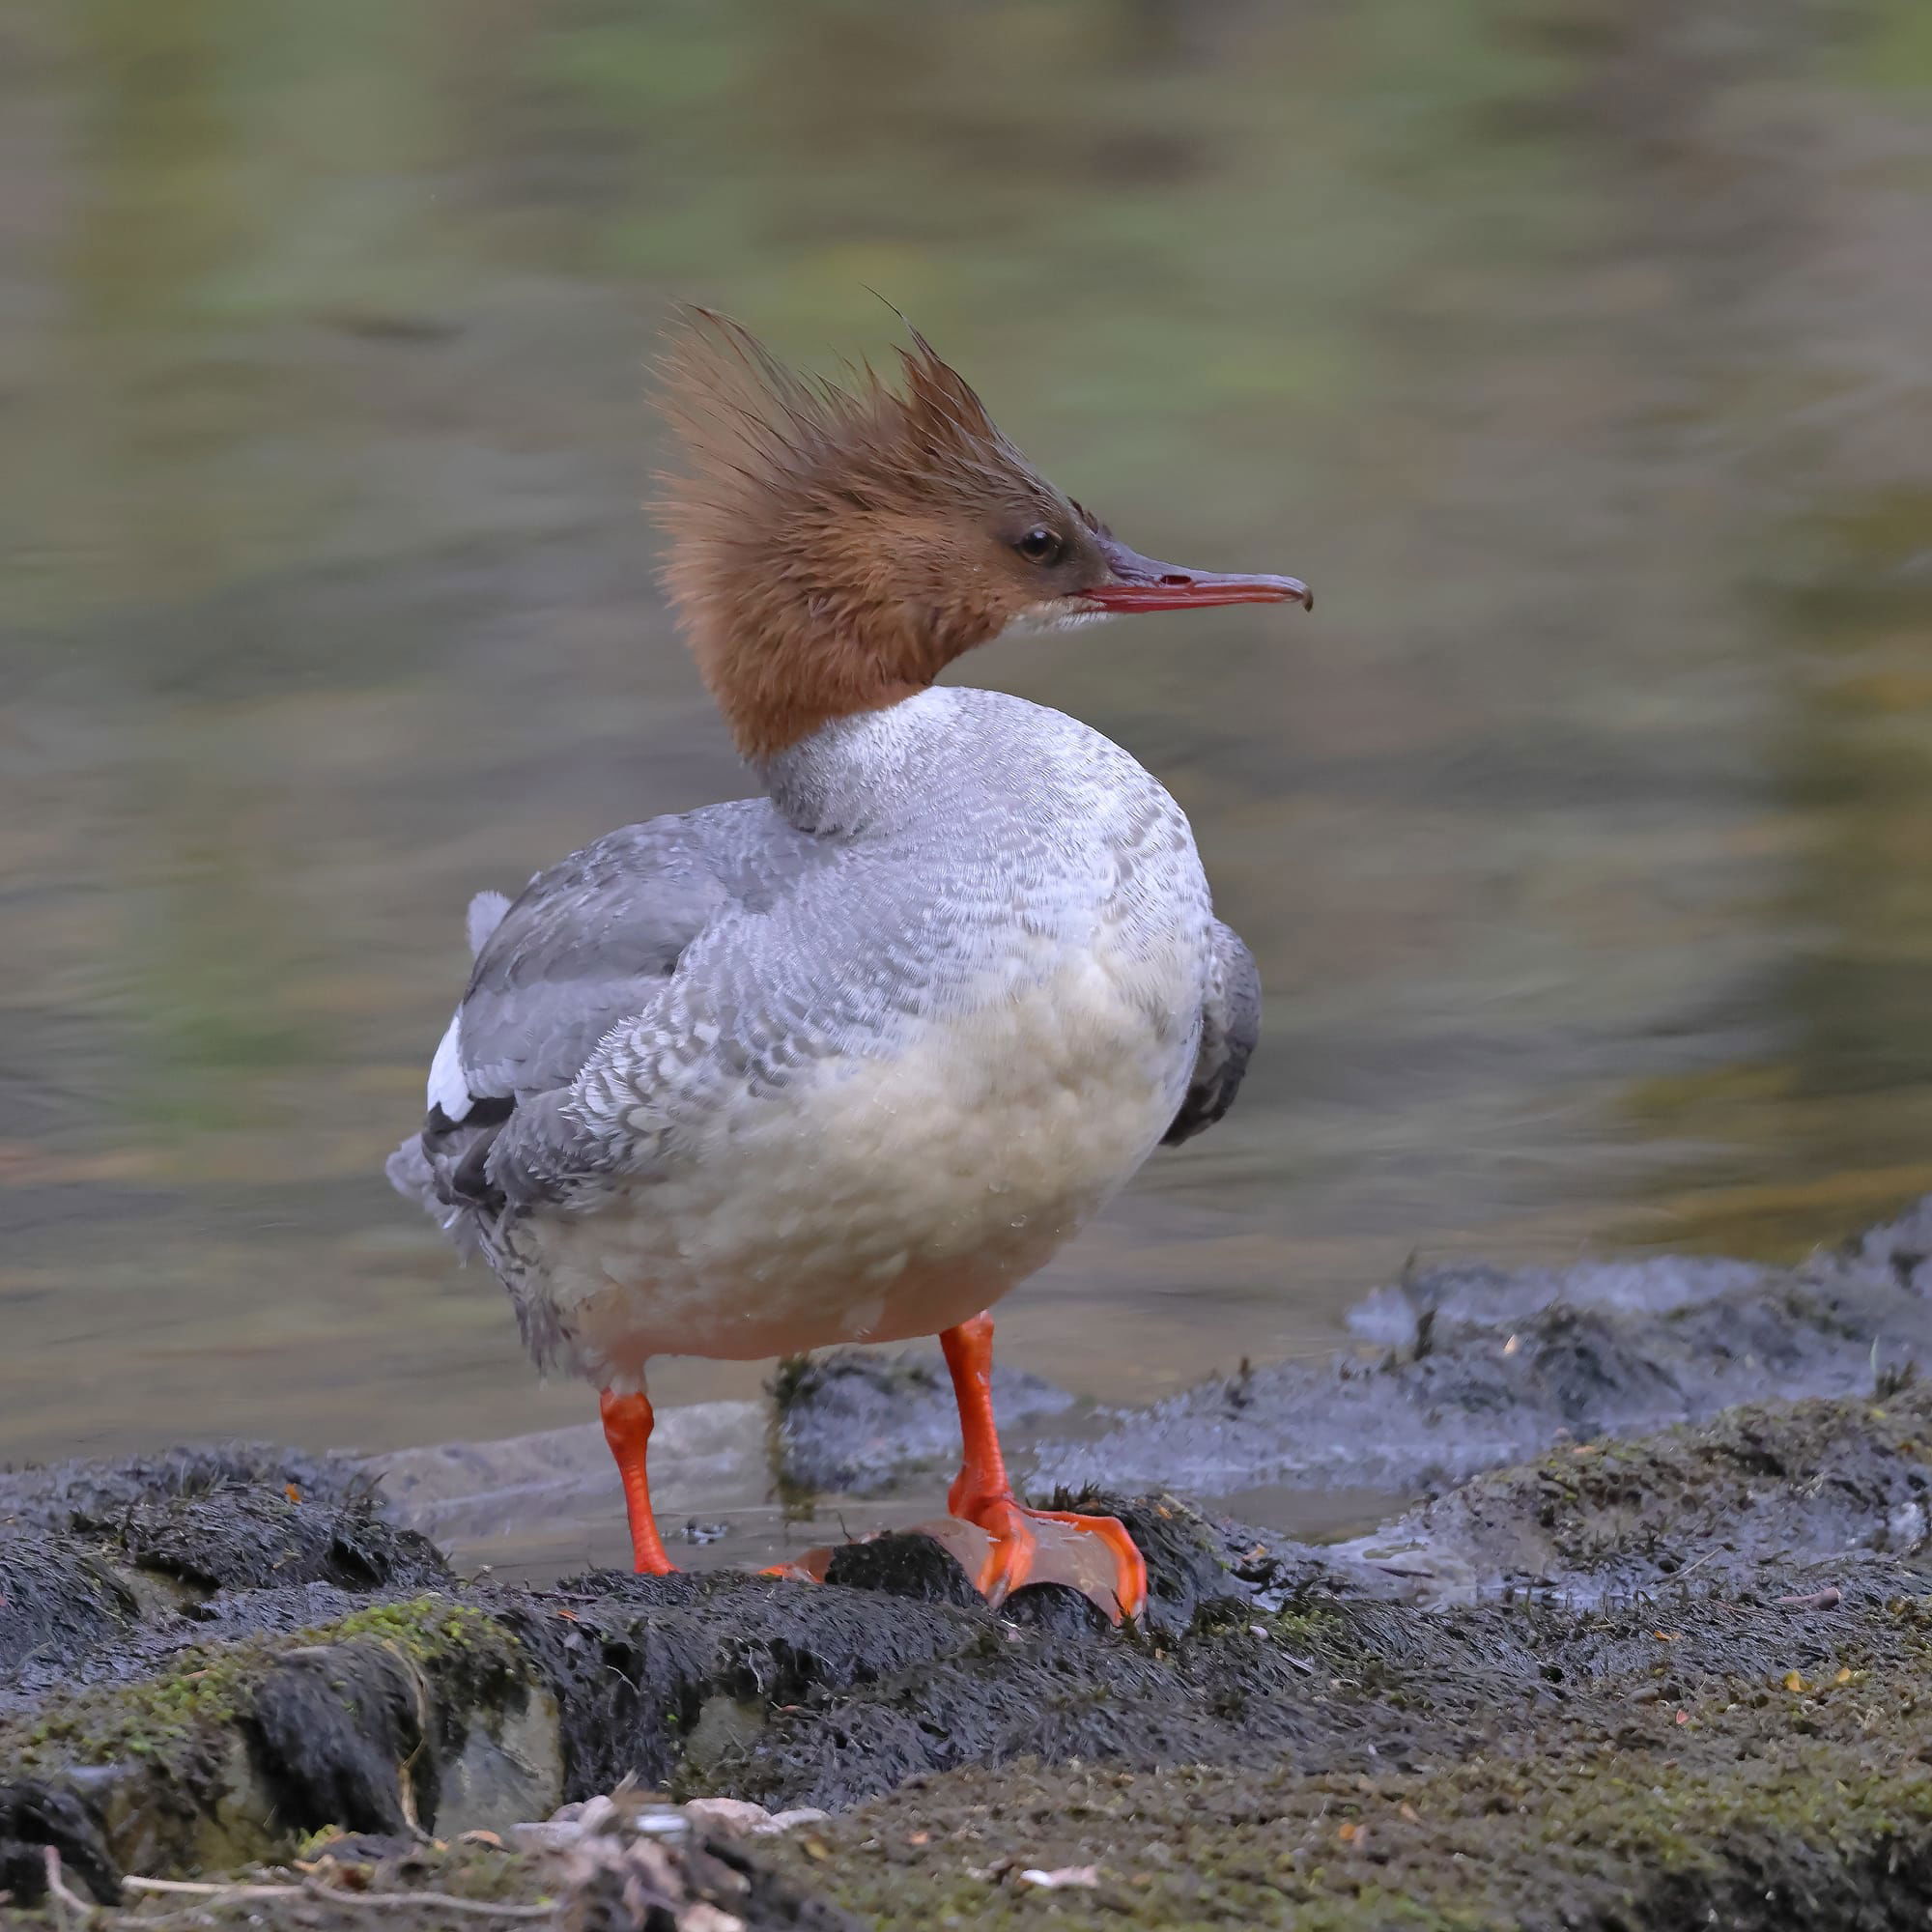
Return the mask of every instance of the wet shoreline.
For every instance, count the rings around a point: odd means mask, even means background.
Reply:
[[[599,1571],[533,1588],[489,1572],[464,1582],[414,1520],[475,1533],[512,1492],[543,1511],[597,1487],[562,1437],[393,1458],[392,1492],[371,1466],[259,1447],[0,1476],[0,1883],[32,1898],[51,1842],[75,1885],[111,1898],[122,1875],[217,1885],[238,1869],[281,1871],[344,1831],[323,1872],[527,1904],[554,1894],[566,1838],[578,1876],[650,1833],[606,1817],[613,1841],[515,1832],[634,1779],[659,1808],[717,1797],[830,1814],[779,1835],[738,1839],[703,1809],[656,1826],[684,1849],[647,1857],[674,1924],[885,1923],[1025,1921],[1046,1871],[1067,1922],[1387,1924],[1395,1901],[1521,1923],[1623,1924],[1662,1912],[1774,1925],[1776,1900],[1819,1924],[1904,1924],[1923,1892],[1879,1884],[1881,1869],[1932,1870],[1932,1799],[1917,1708],[1932,1655],[1932,1392],[1917,1376],[1932,1335],[1932,1204],[1792,1270],[1660,1262],[1536,1276],[1463,1270],[1414,1280],[1364,1305],[1362,1349],[1330,1364],[1257,1369],[1131,1417],[1090,1413],[1037,1383],[1009,1386],[1038,1485],[1138,1438],[1183,1467],[1302,1494],[1368,1470],[1418,1498],[1345,1542],[1316,1544],[1162,1487],[1090,1492],[1124,1515],[1150,1557],[1153,1598],[1142,1629],[1117,1633],[1073,1593],[1043,1584],[988,1611],[940,1547],[914,1533],[846,1547],[819,1589],[745,1575],[746,1544],[702,1548],[733,1565],[659,1580]],[[830,1469],[887,1519],[919,1506],[940,1443],[922,1418],[937,1390],[919,1363],[865,1367],[838,1357],[795,1372],[754,1451],[763,1474]],[[672,1431],[675,1459],[747,1486],[745,1412],[726,1405]],[[303,1911],[345,1913],[303,1879]]]

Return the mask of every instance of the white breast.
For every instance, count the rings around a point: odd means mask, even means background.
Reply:
[[[741,1101],[719,1117],[707,1145],[674,1176],[635,1184],[587,1216],[547,1216],[533,1226],[555,1310],[587,1357],[629,1375],[656,1352],[749,1359],[844,1341],[899,1339],[935,1332],[980,1312],[1049,1258],[1142,1165],[1172,1119],[1193,1062],[1200,970],[1179,935],[1152,955],[1107,947],[1009,969],[1016,985],[962,1011],[923,1023],[897,1054],[830,1059],[793,1089]]]

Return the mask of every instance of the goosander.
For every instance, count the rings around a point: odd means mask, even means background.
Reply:
[[[427,1122],[389,1158],[387,1175],[502,1279],[532,1356],[590,1380],[622,1479],[637,1571],[671,1571],[648,1496],[646,1363],[661,1353],[740,1360],[938,1333],[958,1399],[964,1453],[948,1510],[986,1535],[978,1585],[994,1604],[1032,1576],[1042,1537],[1102,1555],[1117,1616],[1142,1609],[1146,1567],[1120,1521],[1024,1508],[1006,1475],[989,1396],[993,1304],[1045,1263],[1150,1157],[1219,1121],[1234,1101],[1258,1034],[1261,990],[1251,953],[1216,918],[1186,817],[1127,753],[1073,718],[998,692],[935,685],[953,659],[1017,626],[1059,626],[1123,612],[1313,600],[1297,580],[1184,570],[1139,555],[1040,474],[995,426],[975,391],[914,330],[897,387],[865,368],[845,385],[799,378],[728,319],[690,310],[661,365],[667,420],[684,460],[659,509],[670,545],[665,580],[702,676],[764,793],[613,831],[531,880],[518,898],[481,893],[469,909],[472,972],[429,1072]]]

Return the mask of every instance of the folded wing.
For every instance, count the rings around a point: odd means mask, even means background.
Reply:
[[[1195,1066],[1185,1097],[1162,1143],[1177,1146],[1219,1122],[1233,1106],[1259,1037],[1262,1000],[1259,976],[1252,954],[1236,933],[1218,920],[1211,927],[1211,955],[1208,987],[1204,1001],[1202,1035]]]
[[[392,1156],[388,1172],[397,1188],[443,1214],[545,1200],[563,1202],[612,1165],[610,1145],[575,1122],[565,1103],[574,1082],[607,1034],[653,1008],[692,943],[722,921],[760,908],[807,861],[802,839],[762,800],[748,800],[629,827],[609,835],[534,878],[515,902],[481,895],[470,910],[470,937],[477,950],[469,984],[435,1057],[425,1127]]]

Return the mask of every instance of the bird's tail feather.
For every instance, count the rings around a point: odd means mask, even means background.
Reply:
[[[474,1208],[443,1199],[434,1168],[424,1149],[420,1133],[404,1141],[386,1160],[384,1172],[393,1188],[405,1198],[413,1201],[447,1232],[465,1259],[478,1252],[482,1241],[481,1216]]]

